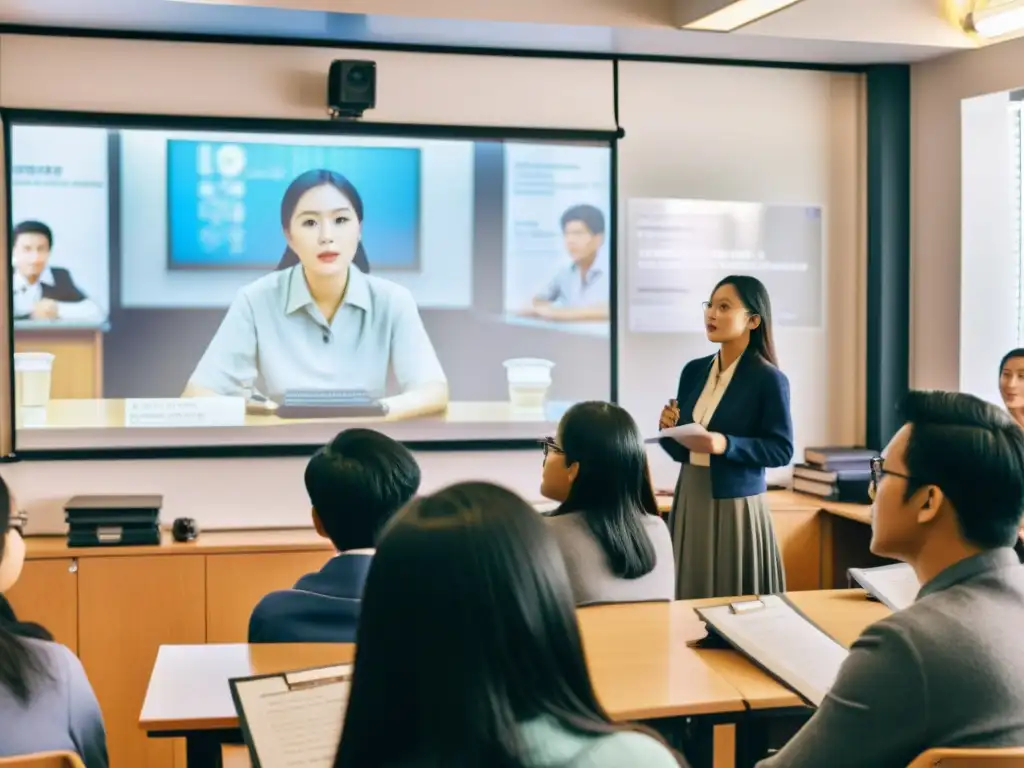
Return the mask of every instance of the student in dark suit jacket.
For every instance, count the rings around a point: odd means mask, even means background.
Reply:
[[[1019,627],[1024,626],[1024,570],[1012,549],[1024,507],[1024,432],[1000,409],[968,394],[938,392],[910,392],[902,409],[906,422],[872,466],[873,511],[871,552],[910,563],[922,585],[914,604],[867,628],[851,649],[832,688],[812,718],[777,755],[759,764],[760,768],[828,766],[834,768],[905,766],[930,747],[1024,747],[1024,656],[1021,652]]]
[[[250,618],[248,638],[251,643],[284,642],[354,642],[363,591],[378,536],[389,519],[415,495],[420,483],[420,470],[412,454],[403,446],[385,435],[367,429],[352,429],[343,432],[311,458],[305,472],[305,484],[312,506],[312,519],[318,533],[331,541],[338,552],[320,571],[302,577],[293,588],[270,593],[259,602]]]
[[[39,221],[23,221],[14,228],[12,238],[12,260],[15,268],[12,285],[13,313],[15,319],[98,321],[103,320],[103,312],[75,284],[68,269],[50,266],[49,261],[53,245],[53,235],[49,226]]]
[[[660,444],[682,466],[669,521],[676,559],[678,599],[778,593],[786,589],[783,566],[766,495],[765,468],[789,465],[794,452],[788,378],[777,368],[773,341],[770,299],[762,282],[750,276],[728,276],[718,283],[704,307],[707,338],[721,346],[717,354],[691,361],[682,370],[676,397],[663,410],[659,428],[695,423],[700,433],[684,438],[685,445],[665,438]]]

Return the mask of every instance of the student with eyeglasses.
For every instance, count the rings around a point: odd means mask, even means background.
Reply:
[[[677,573],[676,598],[683,599],[778,593],[785,591],[784,569],[768,503],[765,469],[789,465],[794,453],[789,381],[778,367],[773,340],[770,298],[764,285],[754,277],[734,274],[719,281],[703,308],[708,340],[720,346],[715,354],[690,361],[681,372],[676,397],[661,411],[660,429],[692,423],[704,428],[699,434],[685,437],[682,443],[662,438],[661,445],[681,466],[669,522],[673,537]]]
[[[561,505],[545,519],[558,541],[564,557],[577,604],[673,600],[675,588],[675,571],[671,536],[658,511],[641,433],[632,417],[623,408],[604,402],[586,402],[573,405],[560,420],[556,436],[545,441],[541,494]]]
[[[673,768],[687,765],[652,732],[638,726],[613,722],[597,700],[588,672],[566,567],[554,537],[534,508],[512,492],[488,483],[462,483],[413,501],[389,524],[377,548],[364,594],[352,685],[334,768]]]
[[[907,396],[902,411],[906,422],[872,466],[873,502],[871,552],[911,564],[922,587],[912,605],[867,628],[853,645],[830,692],[809,721],[778,754],[759,763],[759,768],[836,768],[906,766],[920,753],[933,747],[1024,747],[1024,661],[1019,630],[1024,624],[1024,570],[1012,548],[1024,509],[1024,433],[1005,412],[969,394],[915,391]]]
[[[19,623],[5,600],[0,615],[0,758],[52,751],[71,751],[81,756],[86,768],[106,768],[108,761],[104,726],[99,706],[80,661],[68,648],[51,641],[48,633],[37,625]],[[0,477],[0,595],[14,585],[19,578],[25,557],[25,545],[15,524],[20,520],[13,513],[13,500],[5,482]]]

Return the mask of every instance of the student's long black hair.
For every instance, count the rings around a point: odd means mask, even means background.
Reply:
[[[363,597],[353,682],[335,768],[521,768],[529,764],[519,725],[546,715],[573,733],[599,735],[636,727],[614,725],[597,700],[586,667],[569,580],[558,546],[537,512],[514,493],[488,483],[462,483],[412,502],[389,524],[376,550]]]
[[[754,277],[746,275],[730,275],[717,282],[712,294],[724,285],[730,285],[734,288],[746,310],[752,315],[757,315],[761,318],[758,327],[750,331],[749,347],[755,351],[765,360],[773,365],[779,366],[774,345],[771,306],[769,293],[761,281]]]
[[[317,187],[327,185],[332,186],[344,195],[349,201],[358,220],[362,223],[364,214],[362,199],[354,185],[344,175],[328,170],[320,169],[307,171],[294,179],[286,190],[281,202],[280,217],[283,231],[288,231],[299,200],[306,192]],[[367,256],[363,245],[360,240],[352,264],[365,273],[369,273],[370,269]],[[287,269],[300,263],[298,255],[287,245],[286,249],[278,265],[277,270]]]
[[[30,635],[35,625],[18,625],[8,604],[4,601],[4,609],[0,618],[0,686],[9,690],[17,700],[26,704],[31,697],[33,684],[47,674],[43,661],[39,654],[21,638],[21,635]],[[0,562],[3,561],[6,536],[10,522],[12,500],[7,486],[4,480],[0,477]],[[47,632],[44,639],[50,639]]]
[[[613,404],[595,401],[578,403],[564,414],[559,425],[557,439],[567,465],[578,463],[579,469],[567,498],[552,515],[580,512],[607,556],[610,568],[615,575],[628,579],[638,578],[651,572],[656,564],[656,553],[643,524],[644,515],[659,515],[651,481],[642,436],[636,423],[627,411]]]

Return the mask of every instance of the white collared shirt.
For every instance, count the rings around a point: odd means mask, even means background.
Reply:
[[[289,389],[361,389],[376,397],[384,396],[390,367],[402,393],[423,385],[447,382],[411,292],[395,283],[350,267],[346,296],[329,323],[311,297],[301,264],[263,276],[239,291],[190,379],[191,385],[225,395],[246,395],[258,378],[263,380],[268,398],[279,401]]]
[[[36,305],[43,299],[43,285],[55,287],[55,280],[52,271],[48,265],[35,283],[31,283],[19,272],[15,271],[12,283],[13,312],[14,318],[29,318]],[[102,313],[94,302],[87,298],[78,302],[57,302],[58,320],[89,321],[99,321],[103,319]]]
[[[720,373],[720,355],[716,355],[714,359],[706,382],[701,394],[695,404],[692,415],[693,421],[707,428],[722,398],[732,379],[739,360],[742,355],[732,362],[724,371]],[[710,455],[691,451],[689,463],[698,466],[710,467]]]

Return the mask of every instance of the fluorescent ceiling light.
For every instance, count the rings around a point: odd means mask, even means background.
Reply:
[[[707,31],[730,32],[795,4],[801,0],[734,0],[724,6],[720,3],[715,3],[720,7],[694,20],[683,24],[684,29]]]
[[[965,26],[969,31],[973,31],[983,37],[990,38],[997,38],[1024,29],[1024,2],[1013,1],[971,12],[965,19]]]

